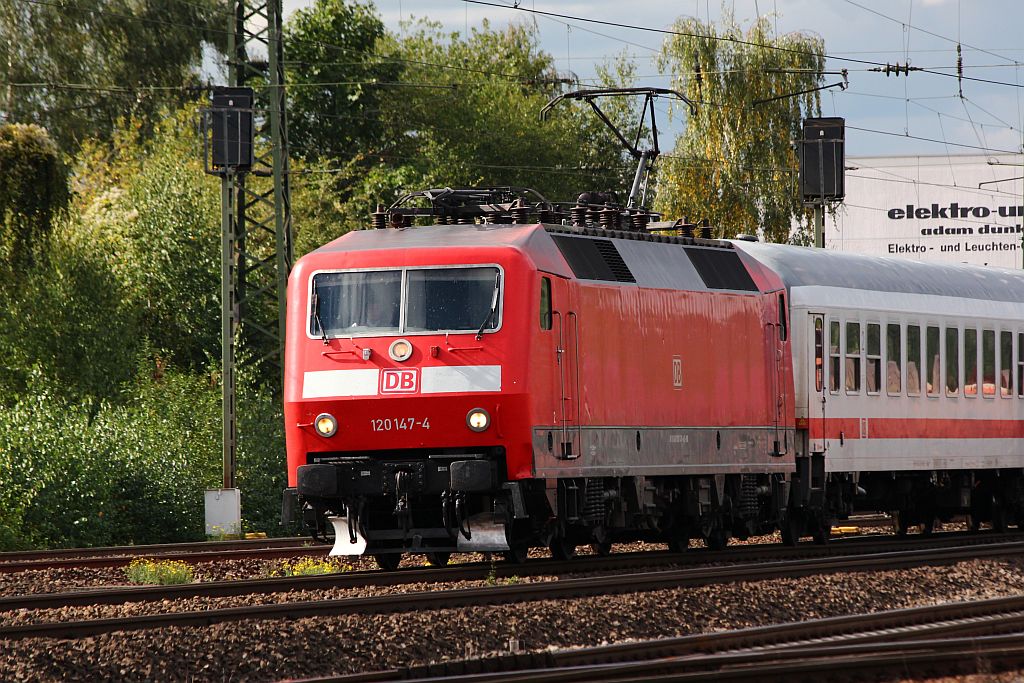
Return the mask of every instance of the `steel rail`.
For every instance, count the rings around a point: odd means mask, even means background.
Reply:
[[[165,586],[126,586],[0,597],[0,611],[59,608],[76,605],[120,604],[128,602],[169,600],[196,597],[228,597],[247,594],[263,594],[289,591],[400,585],[410,583],[442,583],[501,578],[631,570],[672,566],[696,566],[719,563],[734,563],[773,560],[789,560],[935,548],[962,547],[967,543],[982,545],[1005,542],[1009,539],[1020,540],[1020,536],[937,535],[927,539],[913,540],[895,538],[850,538],[836,541],[826,546],[802,544],[794,548],[774,544],[736,547],[720,551],[698,550],[677,554],[656,551],[615,554],[608,556],[581,556],[568,561],[538,559],[519,565],[480,562],[433,568],[408,568],[395,571],[360,571],[312,576],[271,578],[212,582]]]
[[[981,668],[979,661],[996,661],[1003,667],[1019,665],[1024,661],[1024,633],[1015,633],[995,636],[968,636],[944,639],[874,644],[858,646],[821,646],[811,649],[728,654],[720,656],[658,659],[649,661],[578,665],[565,669],[526,669],[515,672],[411,679],[380,676],[357,680],[374,681],[419,681],[471,683],[578,683],[641,683],[665,681],[739,681],[846,680],[862,680],[867,673],[897,673],[904,676],[917,672],[932,672],[949,676],[951,664],[971,670]],[[344,677],[303,679],[304,683],[315,681],[349,682],[356,679]]]
[[[728,666],[762,666],[776,660],[821,657],[828,647],[828,658],[848,654],[872,654],[886,648],[893,649],[908,641],[914,641],[910,648],[920,648],[923,642],[943,641],[945,647],[955,639],[977,639],[1011,631],[1013,640],[1024,649],[1020,633],[1024,628],[1024,596],[936,605],[765,626],[586,648],[455,661],[383,671],[309,679],[313,681],[335,681],[339,683],[367,683],[371,681],[424,681],[457,680],[463,683],[483,683],[499,679],[503,681],[566,681],[598,679],[603,666],[607,671],[634,672],[647,666],[646,662],[672,659],[710,675]]]
[[[327,544],[314,545],[308,537],[293,537],[284,539],[250,539],[234,541],[111,547],[0,553],[0,574],[31,570],[43,570],[53,568],[112,568],[126,566],[136,559],[161,560],[177,560],[196,563],[236,559],[268,559],[294,557],[317,553],[328,550]],[[966,532],[944,532],[927,538],[941,537]],[[924,538],[914,535],[914,542],[919,545],[928,542]],[[851,520],[850,526],[869,525],[855,519]],[[783,547],[773,544],[777,552],[788,552]],[[894,542],[907,542],[906,537],[898,537]],[[734,547],[730,552],[739,553],[744,551]],[[858,537],[846,537],[845,542],[850,542]],[[882,521],[881,526],[887,526],[888,522]],[[867,537],[877,542],[878,537]]]
[[[34,560],[58,560],[93,557],[181,552],[198,552],[278,547],[291,547],[314,544],[309,536],[295,537],[244,539],[139,545],[105,546],[94,547],[0,552],[0,564],[7,562],[24,562]]]
[[[560,599],[650,591],[655,590],[849,571],[886,570],[925,565],[943,565],[971,559],[1024,554],[1024,541],[950,548],[778,562],[734,565],[709,569],[705,567],[567,579],[551,582],[490,586],[479,588],[415,592],[378,596],[217,609],[195,612],[177,612],[134,616],[124,619],[103,619],[0,627],[0,639],[43,637],[60,638],[77,638],[115,631],[126,631],[181,626],[206,626],[215,623],[252,619],[274,619],[351,614],[382,614],[551,599]]]
[[[0,562],[0,574],[34,570],[78,568],[113,568],[127,566],[137,559],[156,561],[176,560],[191,563],[202,563],[238,559],[272,559],[298,557],[310,555],[326,555],[329,549],[326,545],[311,545],[307,546],[296,543],[287,544],[283,543],[233,549],[202,549],[192,552],[188,551],[150,552],[150,546],[137,546],[148,552],[120,555],[104,555]]]

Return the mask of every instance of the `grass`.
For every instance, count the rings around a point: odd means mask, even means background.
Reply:
[[[195,579],[192,567],[186,563],[179,561],[158,561],[143,559],[135,559],[125,570],[127,578],[130,583],[142,585],[174,585],[191,583]]]

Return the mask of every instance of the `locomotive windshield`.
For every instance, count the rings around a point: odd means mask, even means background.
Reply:
[[[499,271],[494,267],[460,267],[317,273],[313,276],[309,330],[312,336],[340,336],[446,332],[462,332],[497,329],[500,318],[500,301],[492,314],[496,288],[500,286]]]

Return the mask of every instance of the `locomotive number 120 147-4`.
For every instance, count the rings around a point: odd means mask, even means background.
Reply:
[[[430,429],[429,417],[419,419],[412,417],[394,417],[392,418],[371,418],[371,428],[373,432],[392,431],[409,431],[415,429]]]

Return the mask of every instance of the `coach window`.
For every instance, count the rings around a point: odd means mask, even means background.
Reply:
[[[964,392],[965,396],[973,398],[979,395],[977,357],[978,352],[977,343],[977,330],[973,328],[964,328]]]
[[[946,396],[951,397],[955,397],[959,395],[960,388],[959,377],[959,342],[960,330],[956,327],[945,327],[945,346]]]
[[[861,384],[861,352],[860,323],[848,322],[846,326],[846,391],[852,393],[859,393]]]
[[[887,394],[898,395],[901,391],[901,325],[889,323],[886,329],[886,376]]]
[[[940,368],[940,331],[938,327],[928,326],[926,337],[926,353],[925,360],[926,364],[927,388],[927,394],[930,396],[939,396],[941,392],[939,384]]]
[[[982,330],[982,364],[981,368],[982,374],[982,394],[984,397],[993,398],[996,393],[995,339],[995,334],[993,330]]]
[[[866,381],[868,394],[878,394],[880,391],[881,379],[881,354],[880,325],[876,323],[869,323],[867,326],[867,334]]]
[[[1018,333],[1017,338],[1017,395],[1024,398],[1024,333]]]
[[[1013,394],[1013,365],[1012,332],[1006,331],[1000,331],[999,348],[1000,364],[999,368],[1000,382],[1000,394],[1004,397],[1011,397]]]
[[[829,388],[832,393],[838,393],[840,389],[841,376],[841,359],[840,322],[834,320],[830,322],[829,347],[830,358],[829,379]]]
[[[920,359],[921,349],[921,334],[919,325],[908,325],[906,345],[907,353],[907,360],[906,364],[907,370],[907,394],[910,396],[920,396],[921,386]]]
[[[547,277],[542,277],[540,295],[540,326],[542,330],[550,330],[552,325],[551,279]]]

